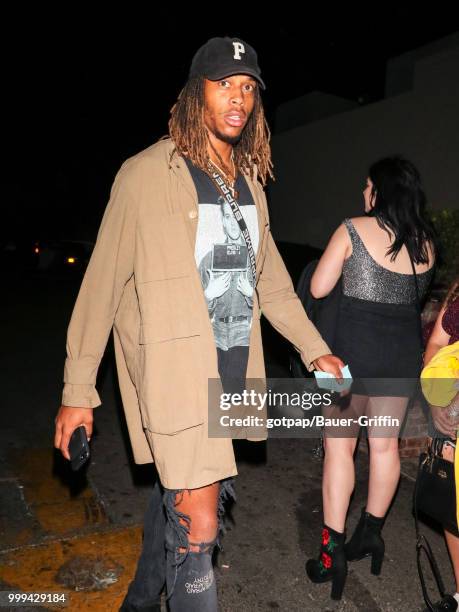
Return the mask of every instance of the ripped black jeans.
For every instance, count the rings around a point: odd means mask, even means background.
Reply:
[[[211,542],[190,543],[199,544],[200,552],[190,551],[188,538],[190,518],[178,512],[175,506],[179,490],[164,490],[157,481],[144,520],[144,537],[142,551],[134,578],[119,612],[160,612],[160,595],[166,583],[168,601],[171,612],[217,612],[217,596],[212,564],[212,553],[216,544],[220,546],[219,538],[224,529],[223,518],[225,501],[230,498],[235,499],[233,487],[234,478],[228,478],[221,481],[217,508],[218,518],[217,538]],[[245,386],[249,346],[235,346],[226,351],[217,348],[219,372],[225,392],[241,393]],[[184,521],[185,525],[180,522],[180,518]]]
[[[220,488],[218,500],[218,526],[217,537],[211,542],[190,542],[188,537],[189,533],[190,518],[177,510],[175,505],[180,499],[181,490],[163,489],[157,480],[144,519],[144,536],[142,550],[138,563],[136,573],[119,612],[160,612],[160,596],[165,584],[170,612],[216,612],[218,608],[216,587],[212,564],[212,554],[216,544],[220,547],[220,538],[224,530],[224,522],[225,502],[230,498],[235,499],[233,486],[234,478],[228,478],[220,482]],[[189,549],[190,544],[199,546],[199,553]]]

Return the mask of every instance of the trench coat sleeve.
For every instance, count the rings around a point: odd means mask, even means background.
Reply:
[[[265,258],[257,286],[260,307],[263,313],[276,330],[289,340],[300,353],[302,360],[309,372],[314,369],[312,362],[319,357],[332,352],[314,325],[309,319],[295,291],[289,274],[275,244],[273,237],[269,231]]]
[[[124,166],[118,173],[113,184],[109,201],[104,213],[98,233],[95,246],[80,288],[67,332],[66,357],[64,371],[64,387],[62,397],[62,404],[68,406],[93,408],[102,404],[95,386],[98,368],[103,355],[125,285],[133,273],[134,264],[135,230],[137,220],[136,203],[131,191]]]

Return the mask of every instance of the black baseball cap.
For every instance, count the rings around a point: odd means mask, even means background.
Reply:
[[[267,88],[260,76],[261,72],[257,60],[257,55],[253,47],[238,38],[226,37],[215,37],[210,39],[202,46],[198,50],[193,57],[189,74],[189,78],[197,76],[203,76],[210,80],[216,81],[228,76],[239,74],[247,74],[255,78],[258,82],[263,90]]]

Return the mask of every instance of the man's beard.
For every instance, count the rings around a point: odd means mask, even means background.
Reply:
[[[215,137],[224,142],[233,146],[237,144],[240,140],[242,135],[242,130],[239,135],[235,136],[231,136],[221,133],[219,130],[216,129],[212,130],[212,134],[213,133]]]

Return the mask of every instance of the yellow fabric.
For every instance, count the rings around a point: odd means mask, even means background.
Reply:
[[[459,377],[459,340],[451,345],[446,346],[437,352],[421,373],[421,384],[423,393],[429,403],[436,406],[448,406],[457,392],[457,380]],[[456,517],[457,523],[459,526],[459,453],[455,451],[454,463],[456,494]],[[448,379],[440,385],[437,379]]]
[[[456,384],[459,377],[459,340],[451,345],[446,346],[439,350],[427,365],[423,369],[421,375],[421,384],[423,393],[429,403],[433,405],[445,407],[449,405],[457,392]],[[447,379],[440,384],[437,379]]]

